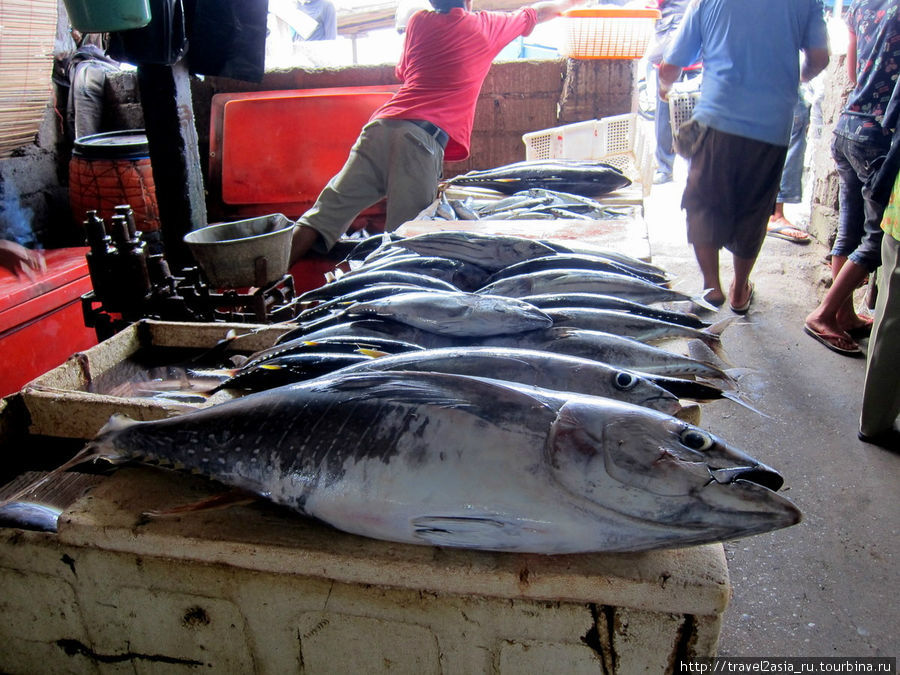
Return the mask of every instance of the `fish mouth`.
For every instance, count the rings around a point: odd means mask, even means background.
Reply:
[[[776,471],[764,465],[755,465],[757,466],[731,467],[722,469],[710,470],[712,481],[721,484],[732,484],[739,480],[752,483],[768,489],[774,492],[779,490],[784,485],[784,478]]]

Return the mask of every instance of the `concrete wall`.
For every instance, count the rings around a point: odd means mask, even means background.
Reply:
[[[833,243],[837,228],[839,212],[838,194],[839,181],[830,149],[833,129],[852,87],[847,72],[846,55],[834,55],[828,68],[822,76],[825,89],[821,104],[822,130],[818,138],[810,138],[811,150],[811,212],[809,230],[817,239],[829,245]]]

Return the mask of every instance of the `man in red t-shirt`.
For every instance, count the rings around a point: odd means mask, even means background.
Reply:
[[[516,37],[530,34],[536,24],[553,18],[583,0],[545,0],[512,12],[471,12],[471,0],[429,0],[434,10],[414,13],[407,25],[404,49],[395,73],[402,84],[397,93],[375,113],[359,135],[342,170],[328,182],[313,206],[299,218],[295,227],[290,258],[293,263],[315,245],[328,251],[362,210],[387,196],[386,230],[391,231],[414,217],[435,200],[444,160],[464,160],[468,155],[476,103],[485,77],[495,56]]]

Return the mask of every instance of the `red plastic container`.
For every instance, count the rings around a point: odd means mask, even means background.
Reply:
[[[360,131],[376,109],[390,98],[397,89],[397,85],[385,85],[218,94],[212,98],[210,145],[210,190],[222,203],[228,214],[245,217],[277,211],[295,219],[312,205],[325,184],[343,165]]]
[[[88,249],[79,247],[44,251],[47,269],[35,282],[18,278],[6,270],[0,268],[0,352],[3,356],[0,372],[0,397],[19,391],[29,381],[64,362],[72,354],[97,344],[96,333],[84,325],[80,297],[92,289],[85,256]]]

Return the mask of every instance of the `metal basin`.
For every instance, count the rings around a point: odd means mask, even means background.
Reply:
[[[293,222],[280,213],[226,223],[211,225],[188,233],[184,239],[196,261],[214,288],[241,288],[266,285],[282,278],[288,271]]]

